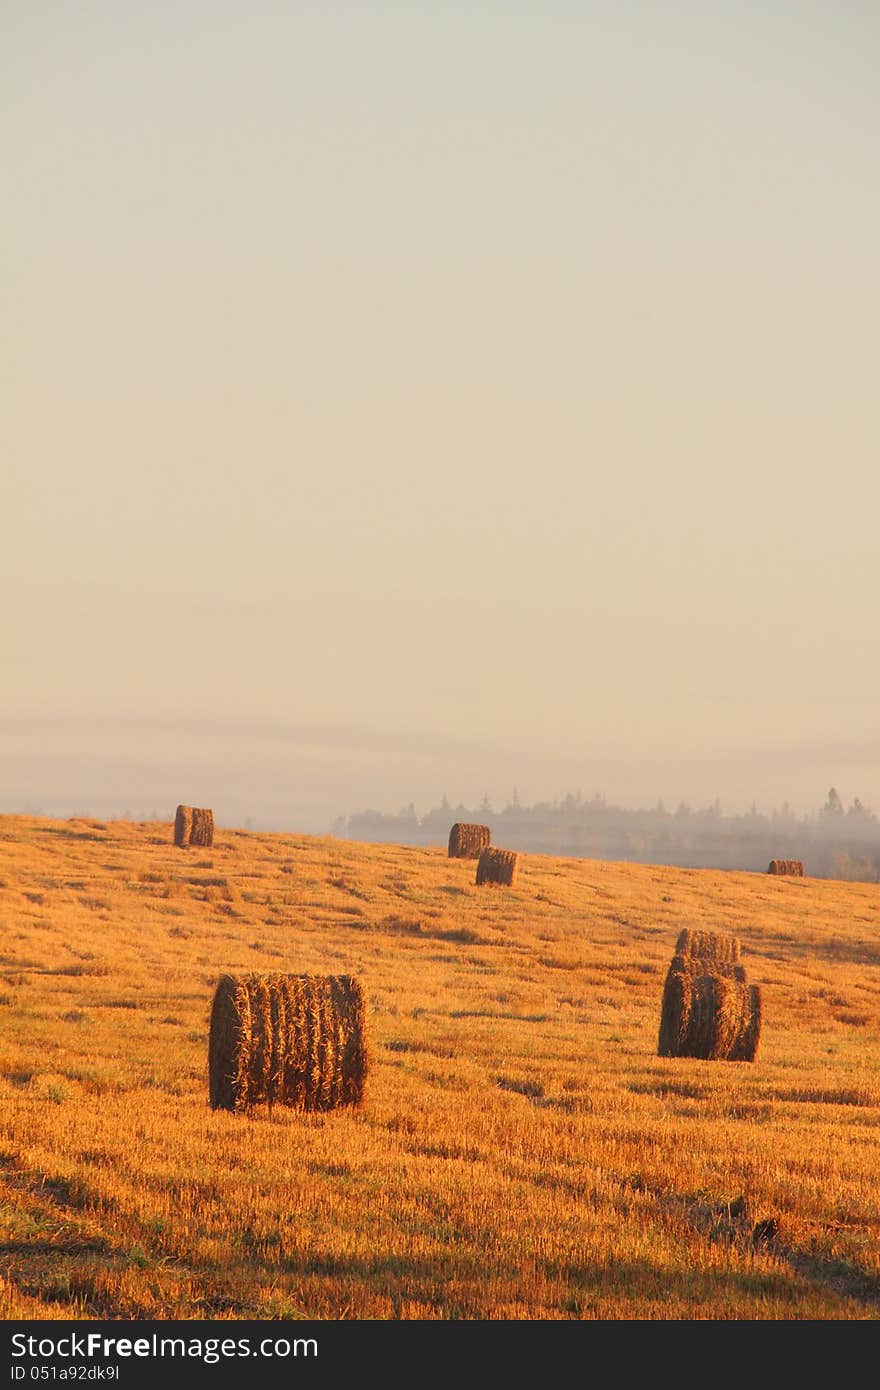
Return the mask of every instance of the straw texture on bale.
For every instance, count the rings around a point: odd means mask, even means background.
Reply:
[[[489,846],[482,850],[478,861],[475,880],[477,885],[488,883],[512,886],[516,878],[519,856],[516,852]]]
[[[751,1061],[755,1059],[760,1038],[763,1014],[760,987],[747,984],[745,969],[739,962],[740,944],[737,938],[715,933],[685,930],[680,934],[664,986],[658,1042],[658,1056]]]
[[[746,978],[745,970],[742,964],[725,961],[717,961],[700,957],[675,954],[668,970],[680,972],[717,974],[729,978],[745,982]]]
[[[696,931],[690,927],[685,927],[678,935],[673,963],[679,956],[690,963],[691,969],[695,969],[695,961],[699,963],[711,972],[722,974],[734,974],[737,969],[743,969],[740,965],[740,938],[729,935],[724,931]]]
[[[768,873],[776,875],[798,876],[803,878],[804,874],[804,865],[802,861],[790,859],[775,859],[770,861],[768,868]]]
[[[491,833],[489,827],[484,825],[467,823],[455,823],[450,830],[448,849],[448,857],[467,858],[478,859],[483,849],[489,846],[491,841]]]
[[[273,974],[238,977],[224,975],[218,983],[212,1006],[209,1040],[209,1093],[211,1108],[241,1112],[263,1102],[312,1111],[358,1105],[363,1097],[367,1066],[365,1003],[360,982],[353,976]]]
[[[180,804],[177,808],[174,829],[174,844],[183,848],[190,845],[212,847],[214,838],[214,820],[212,810],[207,808],[196,808]]]

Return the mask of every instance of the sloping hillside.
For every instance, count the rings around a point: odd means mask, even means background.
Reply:
[[[515,887],[476,886],[474,861],[448,859],[444,851],[219,829],[212,849],[175,849],[169,824],[0,817],[0,1317],[155,1318],[876,1318],[880,1309],[880,890],[876,885],[522,856]],[[206,1085],[210,1001],[221,973],[357,973],[366,996],[370,1067],[362,1106],[318,1114],[260,1107],[248,1116],[210,1110]],[[749,980],[763,987],[765,1027],[755,1063],[659,1058],[656,1053],[663,979],[682,927],[727,931],[739,937]]]

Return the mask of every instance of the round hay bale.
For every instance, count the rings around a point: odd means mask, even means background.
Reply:
[[[174,827],[174,845],[180,847],[186,847],[190,842],[193,819],[193,807],[181,804],[177,806]]]
[[[353,976],[272,974],[240,977],[222,976],[216,989],[212,1007],[209,1038],[209,1096],[211,1107],[246,1112],[258,1103],[277,1104],[301,1110],[326,1110],[362,1102],[367,1068],[365,1005],[361,983]]]
[[[208,808],[192,808],[192,826],[189,841],[191,845],[209,847],[213,846],[214,836],[214,819],[212,810]]]
[[[487,883],[508,886],[512,886],[516,879],[519,853],[490,846],[482,850],[478,860],[475,883],[479,885]]]
[[[752,1061],[755,1057],[761,1030],[761,996],[758,987],[746,984],[744,979],[722,971],[702,972],[670,967],[665,983],[658,1040],[658,1056],[689,1057],[710,1060]]]
[[[491,835],[490,828],[484,825],[471,823],[455,823],[450,830],[448,846],[448,857],[478,859],[483,849],[489,846],[491,842]]]

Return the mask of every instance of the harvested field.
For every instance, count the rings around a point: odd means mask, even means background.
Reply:
[[[524,855],[514,892],[490,892],[445,851],[225,829],[220,844],[185,855],[170,842],[167,822],[104,822],[83,838],[80,823],[4,815],[0,822],[0,1314],[7,1319],[704,1319],[861,1320],[880,1316],[880,1233],[876,1197],[880,1152],[880,901],[875,884],[806,879],[791,894],[765,876]],[[210,1105],[208,1065],[211,1013],[220,977],[291,975],[360,979],[369,1041],[369,1079],[361,1103],[314,1110],[260,1101],[238,1112]],[[759,1051],[750,1065],[657,1055],[658,1013],[671,954],[691,958],[700,933],[729,938],[726,984],[760,988],[764,1006]]]

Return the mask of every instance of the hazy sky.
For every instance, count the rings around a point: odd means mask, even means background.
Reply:
[[[656,801],[818,808],[831,785],[880,809],[880,388],[880,6],[866,3],[537,0],[174,1],[2,0],[0,183],[3,208],[0,810],[168,812],[180,801],[213,806],[220,821],[325,831],[335,813],[463,800],[553,800],[576,788],[631,806]]]

